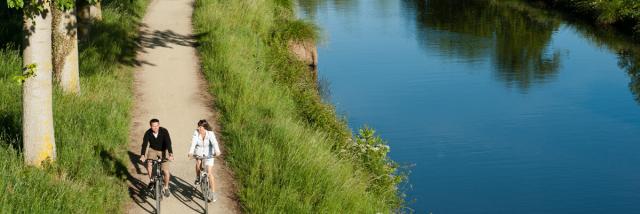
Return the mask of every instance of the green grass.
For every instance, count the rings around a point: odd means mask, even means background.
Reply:
[[[401,177],[388,175],[395,172],[395,167],[386,156],[386,151],[374,148],[384,147],[379,138],[366,137],[361,140],[352,140],[351,134],[344,121],[336,116],[333,107],[322,102],[316,90],[316,85],[305,65],[292,59],[286,48],[287,39],[317,39],[315,26],[294,19],[291,1],[285,0],[197,0],[194,21],[200,44],[199,49],[205,75],[209,83],[209,89],[216,99],[215,106],[221,114],[222,138],[226,143],[227,154],[226,159],[235,173],[239,188],[238,193],[243,211],[251,213],[389,213],[400,207],[403,202],[396,187]],[[367,151],[382,151],[374,155],[367,155]],[[376,161],[366,159],[375,157]]]
[[[95,24],[91,32],[92,36],[88,42],[81,44],[80,62],[82,95],[76,96],[63,95],[57,87],[54,93],[54,123],[58,160],[54,163],[46,166],[42,169],[25,166],[20,152],[21,138],[21,87],[12,81],[11,77],[20,73],[22,63],[18,47],[14,45],[0,50],[0,190],[4,192],[0,198],[0,213],[118,213],[123,211],[128,195],[125,181],[128,138],[132,100],[132,69],[129,65],[134,64],[136,28],[138,21],[145,10],[146,1],[104,0],[103,5],[103,21]],[[2,35],[3,44],[13,39]],[[6,25],[0,33],[11,32]]]

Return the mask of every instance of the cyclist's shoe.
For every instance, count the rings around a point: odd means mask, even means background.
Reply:
[[[213,197],[213,193],[210,193],[207,198],[207,202],[212,202]]]
[[[199,177],[196,177],[195,180],[194,184],[195,182],[195,185],[199,185],[200,183]]]
[[[147,188],[150,192],[151,191],[154,189],[155,181],[153,180],[151,180],[147,186]]]
[[[207,198],[207,202],[216,202],[218,199],[218,194],[216,192],[212,192],[210,193],[209,194],[209,198]]]
[[[170,197],[170,192],[169,188],[165,188],[163,189],[164,195],[166,198]]]

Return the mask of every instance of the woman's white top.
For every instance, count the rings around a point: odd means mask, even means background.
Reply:
[[[217,140],[214,133],[211,131],[206,131],[205,136],[203,142],[202,138],[196,129],[193,135],[191,146],[190,145],[189,154],[192,154],[200,156],[217,156],[221,154]]]

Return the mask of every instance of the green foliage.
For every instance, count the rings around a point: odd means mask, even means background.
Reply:
[[[605,1],[583,0],[573,0],[572,3],[576,5],[579,9],[593,12],[598,13],[597,18],[598,22],[606,24],[611,24],[616,22],[621,21],[626,18],[639,18],[640,12],[640,2],[633,0],[613,0]]]
[[[640,36],[640,1],[634,0],[554,0],[542,0],[560,8],[565,8],[574,12],[585,15],[594,19],[597,24],[612,25],[618,25],[625,30],[632,31],[636,36]]]
[[[75,6],[75,0],[54,0],[53,2],[55,7],[59,9],[64,11],[73,9]]]
[[[37,65],[34,63],[28,65],[23,68],[23,72],[21,75],[17,75],[13,76],[13,80],[17,82],[20,85],[24,83],[28,78],[37,76],[36,75],[36,73]]]
[[[404,180],[406,176],[397,174],[398,165],[387,157],[387,155],[390,151],[390,147],[384,142],[380,136],[376,135],[375,130],[365,126],[366,127],[360,129],[350,149],[351,154],[357,157],[360,161],[370,173],[378,176],[373,179],[374,185],[371,185],[371,190],[381,195],[397,192],[397,186]],[[393,203],[401,203],[401,201],[397,201]]]
[[[29,0],[25,2],[24,0],[5,0],[7,1],[7,5],[9,8],[18,9],[22,9],[23,13],[27,16],[29,17],[33,17],[42,13],[45,12],[45,3],[50,3],[47,1],[33,0]]]
[[[7,6],[10,8],[17,8],[15,9],[22,8],[24,5],[24,1],[22,0],[6,0],[7,2]]]
[[[44,7],[43,5],[44,1],[33,0],[29,0],[26,2],[23,0],[6,0],[7,6],[8,8],[19,9],[33,10],[32,13],[34,14],[38,14],[44,11]],[[57,7],[58,9],[65,10],[73,9],[75,6],[75,0],[53,0],[53,6]],[[90,4],[95,4],[98,0],[84,0]],[[24,4],[27,3],[27,5]]]

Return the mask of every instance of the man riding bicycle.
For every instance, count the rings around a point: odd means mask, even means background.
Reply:
[[[171,139],[168,130],[160,126],[158,119],[150,119],[150,128],[145,133],[143,139],[140,161],[144,162],[147,160],[166,160],[173,161],[173,152],[171,144]],[[165,197],[170,197],[169,186],[170,177],[169,166],[169,162],[165,162],[161,164],[161,168],[164,175],[164,182],[163,190]],[[152,177],[152,162],[148,161],[146,165],[147,173],[150,181],[149,183],[149,187],[153,186],[154,181]]]

